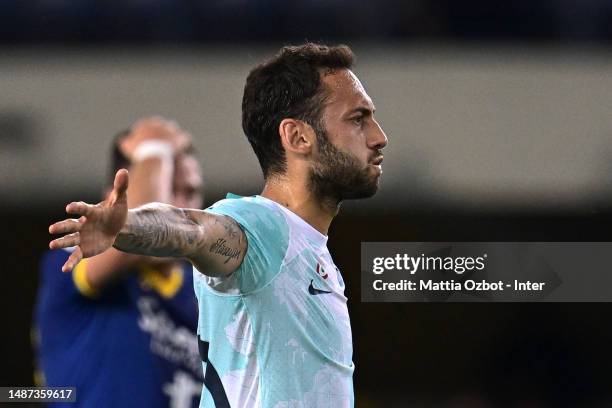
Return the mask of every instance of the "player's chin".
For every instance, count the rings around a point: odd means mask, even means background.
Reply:
[[[361,198],[369,198],[373,196],[377,193],[378,189],[378,183],[376,183],[372,185],[367,189],[365,190],[364,191],[362,195]]]
[[[369,180],[365,185],[363,185],[359,192],[356,194],[357,198],[369,198],[375,195],[378,190],[380,177],[378,174]]]

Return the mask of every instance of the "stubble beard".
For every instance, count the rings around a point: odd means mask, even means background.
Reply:
[[[363,166],[357,157],[351,153],[343,151],[334,146],[329,140],[327,133],[321,125],[314,128],[317,138],[320,158],[318,162],[313,163],[309,176],[309,188],[321,200],[337,204],[346,199],[359,199],[372,197],[378,189],[378,177],[372,175],[368,165]]]

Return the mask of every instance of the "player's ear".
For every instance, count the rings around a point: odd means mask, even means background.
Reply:
[[[282,120],[279,126],[279,133],[281,140],[281,142],[286,152],[292,152],[296,154],[305,155],[309,154],[312,150],[314,145],[315,133],[311,126],[302,121],[288,118]]]

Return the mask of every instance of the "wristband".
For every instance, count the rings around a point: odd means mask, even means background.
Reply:
[[[141,161],[150,158],[156,158],[172,160],[174,155],[174,150],[171,143],[161,140],[147,140],[149,141],[144,141],[138,144],[132,156],[133,161]]]

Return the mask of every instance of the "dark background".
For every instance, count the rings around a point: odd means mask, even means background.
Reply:
[[[198,44],[213,42],[231,43],[249,41],[255,42],[318,40],[418,41],[435,39],[458,41],[490,41],[561,42],[576,41],[609,42],[612,37],[612,8],[608,0],[541,0],[537,1],[521,0],[499,3],[482,0],[470,0],[458,2],[450,0],[381,0],[377,1],[357,0],[303,0],[290,2],[278,0],[187,1],[157,0],[150,1],[132,0],[117,2],[106,0],[63,1],[59,0],[32,0],[19,2],[4,1],[1,12],[0,41],[9,44],[125,44],[129,42],[144,44],[157,44],[189,41]]]
[[[396,209],[359,212],[356,205],[341,213],[330,230],[330,249],[346,280],[354,339],[356,406],[503,406],[524,407],[565,406],[611,406],[612,398],[610,379],[612,332],[610,320],[611,305],[595,303],[541,304],[360,304],[359,257],[355,255],[364,241],[610,241],[612,213],[606,199],[561,211],[552,204],[531,209],[507,207],[479,209],[472,206],[433,204],[422,200]],[[505,3],[485,1],[304,1],[184,1],[117,2],[91,0],[3,2],[0,8],[0,42],[5,49],[27,49],[32,46],[78,50],[123,45],[134,47],[231,45],[247,42],[257,43],[303,41],[367,41],[376,44],[440,41],[450,44],[485,43],[498,47],[518,43],[526,47],[556,46],[601,47],[608,50],[612,40],[612,2],[601,0],[579,1],[517,1]],[[4,338],[0,343],[0,385],[33,385],[33,360],[29,337],[38,261],[49,240],[47,225],[64,217],[63,206],[72,196],[63,200],[0,207],[0,245],[3,251],[1,311]],[[81,197],[97,202],[97,196]],[[207,205],[219,197],[209,196]]]

